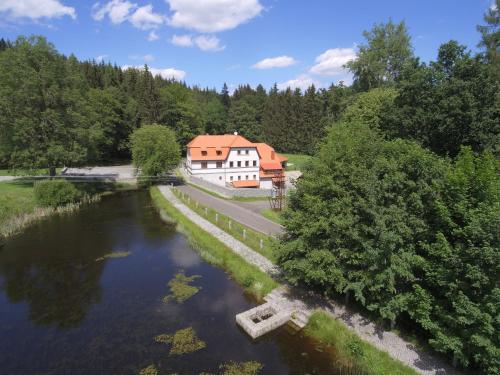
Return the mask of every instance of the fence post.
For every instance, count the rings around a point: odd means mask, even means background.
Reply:
[[[263,249],[263,239],[260,239],[259,245],[261,250]]]
[[[208,216],[208,209],[209,208],[205,207],[205,215]]]
[[[246,239],[246,229],[243,229],[243,239]]]
[[[231,229],[232,222],[230,219],[228,222],[229,229]]]
[[[196,200],[196,208],[198,208],[199,204],[198,200],[197,202]]]
[[[215,216],[215,222],[218,223],[218,213],[216,213]]]

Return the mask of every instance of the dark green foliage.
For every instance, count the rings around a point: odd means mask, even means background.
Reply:
[[[388,141],[366,124],[333,124],[321,149],[290,196],[289,208],[284,215],[286,235],[279,249],[278,260],[292,282],[302,282],[327,293],[352,295],[358,303],[391,323],[408,318],[428,336],[430,346],[453,357],[464,366],[473,365],[492,373],[498,373],[499,343],[498,331],[500,255],[498,221],[500,210],[498,164],[491,154],[475,155],[465,147],[454,162],[440,158],[413,142],[398,140]]]
[[[39,181],[34,184],[34,194],[36,203],[41,206],[57,207],[78,201],[81,197],[80,191],[70,182],[66,180],[58,179],[56,180],[49,180]]]
[[[485,48],[485,55],[493,69],[496,79],[500,79],[500,0],[495,0],[485,13],[484,18],[486,25],[480,25],[476,27],[481,34],[482,38],[478,46]]]
[[[398,85],[399,94],[395,100],[395,105],[392,111],[385,111],[379,126],[391,137],[411,138],[418,141],[423,145],[440,154],[455,156],[463,145],[471,146],[474,151],[490,150],[494,152],[500,141],[500,98],[499,81],[494,80],[488,66],[478,58],[471,57],[464,47],[452,41],[440,46],[437,61],[428,65],[415,62],[407,67]]]

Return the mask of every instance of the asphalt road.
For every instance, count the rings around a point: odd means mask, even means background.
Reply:
[[[283,227],[248,208],[242,206],[247,206],[247,202],[234,202],[213,196],[200,190],[188,185],[183,185],[176,187],[181,191],[191,196],[192,199],[196,200],[201,204],[209,207],[221,213],[250,228],[265,234],[272,235],[279,235],[283,233]]]

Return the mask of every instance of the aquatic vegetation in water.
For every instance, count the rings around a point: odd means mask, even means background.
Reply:
[[[182,303],[197,293],[202,288],[190,285],[194,280],[201,277],[200,275],[186,276],[183,271],[182,271],[174,275],[176,276],[167,283],[170,288],[171,294],[163,298],[163,302],[168,303],[171,299],[175,299],[178,303]]]
[[[114,252],[106,254],[101,257],[95,259],[97,260],[94,261],[102,261],[108,258],[122,258],[127,257],[132,253],[128,251],[122,251],[120,252]]]
[[[223,375],[254,375],[258,374],[263,367],[261,363],[255,361],[243,362],[239,362],[241,363],[231,361],[231,362],[226,363],[219,366],[220,370],[221,370]]]
[[[158,373],[158,371],[155,365],[153,364],[150,365],[140,370],[139,375],[157,375]]]
[[[202,349],[206,347],[206,343],[198,338],[192,326],[184,329],[179,330],[172,335],[168,334],[163,334],[159,335],[154,338],[155,341],[160,343],[171,344],[172,346],[169,355],[180,355],[194,352]]]

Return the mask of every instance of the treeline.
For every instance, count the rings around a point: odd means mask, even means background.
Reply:
[[[425,65],[413,56],[405,24],[382,24],[365,33],[366,43],[359,47],[358,59],[348,64],[354,76],[353,92],[338,121],[331,122],[315,156],[290,195],[289,206],[284,215],[285,236],[277,248],[279,261],[290,281],[307,285],[331,296],[346,298],[357,303],[390,326],[410,327],[434,349],[448,356],[455,365],[473,369],[474,373],[500,374],[500,180],[498,154],[500,127],[500,29],[500,1],[496,0],[497,7],[489,9],[485,18],[487,25],[478,27],[481,32],[483,51],[475,56],[453,40],[439,47],[436,60]]]
[[[176,132],[180,144],[184,147],[190,139],[199,134],[218,134],[237,131],[252,140],[269,142],[282,152],[312,153],[325,128],[327,119],[339,117],[343,105],[337,101],[339,96],[346,96],[351,89],[341,85],[319,90],[311,87],[303,94],[298,90],[278,91],[275,85],[268,93],[260,84],[255,89],[247,85],[239,86],[231,96],[225,83],[220,93],[213,89],[202,89],[152,75],[147,66],[142,69],[126,69],[107,63],[91,61],[79,61],[73,56],[63,56],[41,36],[20,37],[14,42],[0,40],[0,154],[0,166],[14,168],[52,168],[63,165],[77,165],[131,158],[128,144],[130,134],[141,125],[155,123],[169,127]]]

